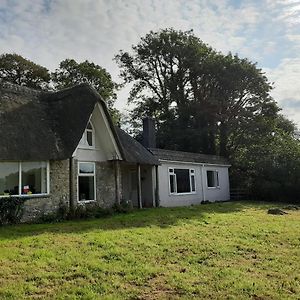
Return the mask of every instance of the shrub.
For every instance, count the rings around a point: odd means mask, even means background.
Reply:
[[[116,204],[113,206],[113,210],[119,213],[125,213],[129,212],[133,210],[133,206],[131,201],[129,200],[121,200],[120,204]]]
[[[44,214],[38,221],[38,223],[53,223],[62,221],[68,218],[69,214],[69,210],[68,205],[64,202],[60,202],[58,209],[55,212],[51,213]]]
[[[14,224],[19,222],[23,214],[23,206],[24,202],[29,198],[13,197],[5,197],[0,199],[0,225],[9,224]]]

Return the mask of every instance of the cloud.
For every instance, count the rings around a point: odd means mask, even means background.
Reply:
[[[0,0],[0,53],[11,52],[16,52],[52,70],[58,67],[59,62],[66,58],[73,58],[80,62],[87,59],[105,67],[112,75],[114,79],[118,80],[118,67],[112,59],[117,52],[122,49],[129,51],[132,45],[138,43],[139,39],[151,30],[156,30],[167,27],[185,30],[194,29],[195,34],[208,44],[225,53],[229,51],[258,62],[260,66],[266,68],[272,79],[276,81],[275,96],[280,98],[280,103],[284,103],[284,99],[296,99],[299,91],[291,86],[288,92],[285,83],[281,76],[294,79],[294,72],[300,69],[298,62],[292,67],[295,57],[298,53],[300,44],[300,33],[294,20],[298,16],[300,1],[286,0],[241,1],[233,0],[218,0],[214,1],[206,0],[127,0],[116,0],[112,1],[100,0]],[[118,108],[125,108],[128,88],[119,93]]]
[[[300,87],[299,83],[300,73],[300,58],[296,58],[294,59],[285,59],[281,62],[277,68],[273,69],[265,69],[269,79],[274,83],[274,90],[272,91],[272,95],[274,99],[278,101],[279,105],[283,108],[283,113],[291,118],[295,122],[300,125]]]

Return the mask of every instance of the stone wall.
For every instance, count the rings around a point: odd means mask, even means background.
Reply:
[[[96,205],[104,208],[108,208],[112,207],[115,203],[116,197],[115,182],[115,178],[114,167],[113,162],[107,161],[103,162],[95,162],[96,172],[96,202],[91,202],[87,205],[91,206],[95,203]],[[77,178],[78,170],[78,161],[74,159],[73,162],[73,178],[72,176],[73,186],[72,190],[73,192],[73,198],[74,208],[78,203],[78,182]],[[84,202],[81,203],[84,204]]]
[[[70,194],[69,184],[70,180],[69,175],[69,160],[64,160],[62,161],[54,161],[50,162],[50,194],[43,197],[32,198],[26,201],[24,205],[24,213],[21,222],[32,222],[37,220],[44,215],[55,213],[61,204],[69,206]],[[116,201],[115,178],[114,163],[109,161],[107,162],[96,162],[96,202],[88,203],[89,207],[94,204],[104,208],[109,208],[113,206]],[[74,206],[78,205],[77,197],[78,193],[77,179],[78,169],[78,161],[73,158],[72,167],[72,202]]]
[[[96,189],[97,201],[98,205],[104,208],[109,208],[111,207],[115,204],[116,200],[115,175],[114,166],[113,162],[107,161],[109,162],[96,162]]]
[[[26,201],[24,205],[24,213],[21,222],[31,222],[40,218],[44,215],[47,214],[55,213],[61,204],[69,206],[69,160],[65,160],[61,161],[50,161],[50,195],[42,197],[32,198]]]

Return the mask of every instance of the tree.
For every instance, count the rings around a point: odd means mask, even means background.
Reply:
[[[5,81],[11,82],[19,85],[26,86],[31,88],[40,89],[47,89],[50,81],[50,74],[46,68],[36,64],[32,61],[28,60],[17,54],[2,54],[0,57],[0,78]]]
[[[274,113],[274,117],[279,110],[274,100],[269,95],[271,86],[262,72],[252,63],[246,59],[241,59],[237,56],[221,54],[205,44],[190,31],[184,32],[171,29],[165,29],[158,32],[151,32],[141,39],[140,43],[132,48],[132,54],[122,51],[115,58],[121,69],[121,75],[125,83],[134,83],[128,100],[136,105],[132,114],[133,119],[142,114],[148,114],[156,119],[159,146],[163,147],[196,152],[219,153],[228,157],[237,146],[238,138],[236,138],[241,129],[246,131],[250,124],[254,122],[257,115]]]
[[[295,127],[291,122],[279,114],[275,119],[261,118],[261,122],[260,131],[255,131],[249,132],[240,146],[232,157],[231,161],[232,165],[231,170],[231,184],[234,186],[246,186],[256,198],[267,200],[294,201],[299,201],[298,196],[300,192],[300,141],[294,138],[293,134]]]
[[[266,199],[291,199],[299,194],[300,154],[300,144],[294,137],[295,125],[280,114],[280,109],[270,94],[272,87],[265,75],[254,63],[230,53],[225,55],[214,50],[205,44],[190,31],[184,32],[171,29],[166,29],[156,32],[150,32],[136,45],[132,47],[132,53],[121,51],[115,58],[120,67],[123,82],[133,84],[128,101],[135,104],[131,117],[135,121],[143,115],[152,116],[156,122],[158,138],[158,147],[224,155],[231,160],[231,186],[246,186],[259,197]]]
[[[77,63],[74,59],[64,59],[60,64],[58,70],[57,68],[53,74],[52,72],[52,80],[56,89],[61,89],[73,86],[85,82],[93,86],[106,102],[111,111],[116,98],[116,94],[117,84],[113,82],[111,76],[105,69],[100,66],[93,63],[87,60],[81,63]]]

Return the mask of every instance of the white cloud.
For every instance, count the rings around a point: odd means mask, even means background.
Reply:
[[[274,90],[272,91],[272,95],[279,103],[282,108],[283,106],[283,113],[289,116],[294,121],[300,124],[300,87],[299,83],[300,73],[300,58],[296,58],[292,59],[285,59],[280,63],[278,67],[272,70],[268,69],[265,70],[267,74],[269,79],[274,82]]]
[[[47,0],[47,6],[43,0],[0,0],[0,53],[11,52],[16,52],[54,71],[60,61],[66,58],[73,58],[79,61],[87,59],[105,67],[112,75],[114,79],[118,80],[118,66],[111,60],[120,49],[127,50],[149,31],[167,27],[173,27],[177,29],[188,30],[193,28],[196,35],[217,49],[226,52],[230,51],[259,62],[262,67],[270,55],[279,55],[283,61],[290,58],[291,53],[281,54],[282,42],[277,39],[282,35],[292,44],[287,48],[295,51],[300,44],[299,37],[300,33],[295,26],[292,20],[297,14],[300,1],[266,0],[260,2],[254,1],[243,1],[236,6],[228,0],[218,0],[214,1],[206,0],[130,0],[126,1],[120,0],[109,1],[103,0]],[[282,99],[288,94],[295,99],[298,92],[293,87],[287,94],[284,83],[277,74],[281,72],[288,72],[287,78],[295,75],[290,68],[279,67],[271,75],[276,78],[278,87],[282,92],[276,94]],[[121,92],[117,104],[119,108],[125,108],[127,90]]]

